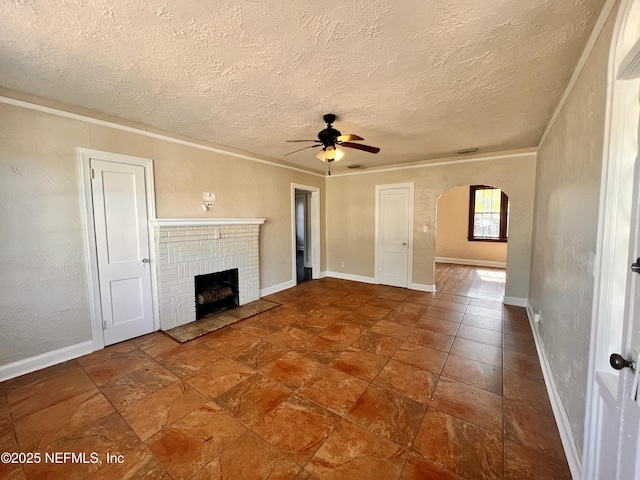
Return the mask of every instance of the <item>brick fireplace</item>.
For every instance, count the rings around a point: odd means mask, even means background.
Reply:
[[[239,306],[260,299],[259,244],[259,229],[265,219],[157,219],[152,222],[155,241],[156,267],[160,328],[164,330],[196,321],[195,276],[220,272],[231,269],[238,269]]]

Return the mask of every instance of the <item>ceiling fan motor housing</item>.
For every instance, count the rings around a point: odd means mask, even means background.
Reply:
[[[325,147],[331,146],[335,146],[336,142],[336,138],[340,136],[341,132],[329,126],[325,129],[319,132],[318,137]]]

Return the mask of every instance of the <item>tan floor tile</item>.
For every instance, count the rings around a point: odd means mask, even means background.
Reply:
[[[322,370],[327,367],[297,352],[288,352],[269,365],[260,370],[261,373],[275,381],[284,385],[291,389],[296,389],[307,383]]]
[[[347,418],[353,422],[406,448],[411,446],[423,419],[426,409],[426,405],[418,402],[396,392],[371,384],[358,400],[350,412]]]
[[[160,430],[177,421],[194,410],[207,403],[207,399],[184,382],[177,382],[150,395],[141,400],[126,407],[121,412],[122,416],[138,435],[145,440]]]
[[[503,321],[499,318],[490,318],[482,316],[475,315],[467,313],[463,316],[462,322],[463,324],[475,327],[480,328],[491,330],[497,332],[502,332],[503,328]]]
[[[309,400],[294,393],[269,413],[257,424],[253,426],[252,430],[269,443],[277,448],[302,466],[311,458],[340,421],[340,417]]]
[[[397,351],[392,358],[401,362],[438,374],[441,372],[447,357],[447,353],[408,342],[404,342]]]
[[[405,340],[414,329],[414,325],[406,325],[399,323],[382,319],[369,329],[373,333],[374,333],[399,339],[400,340]]]
[[[267,341],[285,348],[294,349],[299,347],[307,341],[313,336],[314,333],[289,325],[266,337]]]
[[[543,379],[543,376],[539,360],[536,356],[532,356],[509,350],[504,350],[504,369],[530,377],[539,379]]]
[[[162,361],[161,364],[166,368],[176,375],[181,378],[185,377],[199,371],[203,368],[221,359],[221,355],[213,350],[204,346],[199,347],[180,352]]]
[[[384,357],[390,357],[395,353],[402,343],[402,341],[392,337],[383,336],[369,331],[365,333],[352,344],[353,347]]]
[[[271,363],[288,351],[284,348],[262,340],[259,341],[246,348],[237,351],[229,355],[233,359],[255,370],[259,369]]]
[[[164,428],[147,441],[147,445],[173,479],[187,479],[193,475],[244,433],[246,428],[217,406],[211,402],[192,412],[177,422]]]
[[[450,354],[448,357],[442,372],[442,376],[473,386],[483,389],[498,395],[502,395],[503,388],[502,369],[494,366],[479,362],[455,355]]]
[[[367,387],[367,382],[336,370],[332,368],[327,368],[321,372],[307,384],[298,390],[300,394],[340,415],[345,416],[357,400]]]
[[[504,397],[537,409],[548,415],[552,415],[551,405],[544,380],[525,376],[505,369],[503,373],[504,385]]]
[[[416,452],[437,465],[464,478],[474,479],[478,478],[498,480],[503,477],[503,462],[502,435],[497,435],[444,413],[429,408],[415,440],[413,448]]]
[[[40,451],[43,457],[48,453],[59,452],[71,452],[85,455],[86,463],[67,462],[63,463],[49,463],[44,461],[38,464],[26,464],[24,468],[26,478],[63,478],[67,480],[82,479],[95,472],[101,467],[99,461],[106,462],[106,453],[118,454],[127,452],[141,446],[140,440],[121,417],[118,413],[113,413],[70,433],[58,439]],[[94,451],[98,456],[95,463],[91,462],[91,455]]]
[[[546,415],[540,410],[512,399],[505,398],[504,423],[505,423],[504,432],[505,438],[517,443],[538,451],[562,461],[565,459],[564,452],[554,417],[551,415]]]
[[[400,480],[422,480],[426,479],[431,480],[458,480],[461,478],[456,475],[427,460],[417,457],[413,457],[408,460],[402,473]]]
[[[136,479],[172,480],[158,461],[151,453],[146,446],[140,445],[135,448],[121,453],[124,459],[124,463],[112,463],[106,464],[103,459],[103,464],[100,469],[88,477],[88,480]]]
[[[425,315],[426,316],[432,318],[437,318],[443,320],[460,323],[462,320],[464,313],[445,309],[437,307],[432,305]]]
[[[114,351],[108,357],[101,361],[83,365],[84,369],[94,382],[99,386],[111,383],[118,378],[123,377],[136,371],[147,368],[152,368],[158,363],[140,349],[136,349],[125,352]]]
[[[237,479],[249,480],[272,479],[293,479],[301,468],[275,448],[265,442],[252,432],[248,431],[216,457],[194,476],[192,480]]]
[[[230,329],[224,328],[224,329],[214,332],[205,336],[203,342],[209,347],[224,355],[229,355],[241,349],[249,347],[258,341],[257,338],[239,330]]]
[[[441,376],[432,397],[430,408],[443,412],[480,427],[499,435],[502,433],[502,396],[470,386]]]
[[[571,480],[572,477],[566,461],[545,455],[538,451],[528,447],[506,440],[504,449],[505,465],[505,480],[529,480],[542,479],[565,480]]]
[[[320,480],[351,479],[387,479],[398,478],[405,462],[404,453],[399,446],[349,422],[343,421],[335,430],[305,467],[308,472]]]
[[[445,352],[449,352],[454,340],[453,336],[440,333],[416,327],[407,338],[407,342],[415,343],[421,346]]]
[[[480,343],[483,343],[501,348],[503,345],[503,337],[502,333],[495,331],[476,327],[462,323],[457,333],[457,337],[462,338]]]
[[[123,377],[119,377],[110,383],[102,386],[101,391],[117,409],[121,409],[134,402],[179,380],[174,374],[159,364],[154,365],[134,372]]]
[[[504,348],[506,350],[510,350],[529,355],[537,356],[537,352],[533,338],[529,336],[524,337],[522,336],[516,336],[505,333],[503,336]]]
[[[337,322],[319,333],[319,336],[347,346],[351,344],[360,337],[366,328],[346,323]]]
[[[79,366],[66,369],[64,375],[59,375],[49,378],[45,378],[26,387],[15,391],[7,396],[7,402],[13,419],[17,419],[44,409],[59,402],[66,400],[88,391],[95,389],[95,384]]]
[[[335,341],[318,336],[315,336],[296,349],[300,353],[312,359],[321,363],[328,363],[342,351],[346,349],[346,346]]]
[[[212,399],[223,393],[254,373],[252,369],[240,363],[227,358],[223,358],[217,362],[215,362],[205,369],[200,370],[196,373],[185,378],[184,381],[209,398]]]
[[[385,366],[375,379],[374,383],[390,390],[397,392],[425,405],[429,403],[432,394],[438,379],[438,375],[415,366],[391,359]]]
[[[53,442],[114,412],[113,407],[103,395],[96,388],[80,394],[13,421],[18,444],[22,451],[36,451]]]
[[[502,367],[503,357],[502,359],[503,352],[501,348],[460,338],[456,338],[449,353],[498,367]]]
[[[388,360],[387,358],[364,351],[351,347],[336,356],[328,365],[347,374],[357,377],[369,382],[373,380]]]
[[[275,408],[285,399],[290,395],[291,390],[258,373],[256,373],[233,387],[213,400],[231,415],[247,426],[253,425]]]
[[[456,335],[457,332],[460,326],[460,324],[456,322],[452,322],[435,318],[428,317],[424,316],[418,323],[417,326],[424,329],[429,330],[448,335]]]

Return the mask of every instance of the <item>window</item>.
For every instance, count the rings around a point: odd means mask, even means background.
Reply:
[[[499,189],[490,186],[471,185],[470,192],[469,228],[468,241],[483,241],[506,242],[508,235],[509,211],[509,204],[507,196]]]

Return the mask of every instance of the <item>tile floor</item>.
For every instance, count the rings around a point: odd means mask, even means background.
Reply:
[[[497,302],[447,294],[435,294],[323,278],[268,297],[282,306],[182,345],[160,332],[106,348],[102,351],[0,384],[0,451],[41,453],[41,463],[24,465],[0,464],[0,479],[118,479],[123,478],[192,479],[348,479],[566,479],[570,476],[542,378],[524,309],[503,306]],[[55,452],[86,453],[87,463],[50,463],[44,454]],[[106,463],[106,453],[123,455],[124,463]],[[99,463],[92,463],[91,452],[97,452]]]

